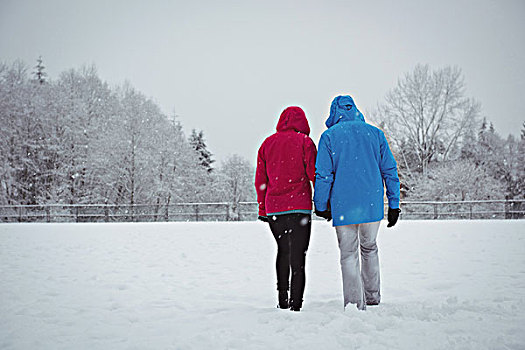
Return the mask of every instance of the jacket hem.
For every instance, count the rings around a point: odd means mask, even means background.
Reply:
[[[295,209],[297,210],[293,210],[285,211],[281,212],[267,213],[267,216],[274,215],[281,215],[295,213],[311,214],[312,212],[311,210],[299,209]]]
[[[332,225],[333,227],[340,226],[344,226],[354,224],[356,224],[371,223],[380,221],[384,219],[384,216],[381,216],[383,217],[372,219],[366,220],[362,220],[351,222],[337,223],[337,225],[334,221]]]

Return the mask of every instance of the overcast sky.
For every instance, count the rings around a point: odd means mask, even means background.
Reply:
[[[380,102],[400,77],[420,62],[436,68],[455,64],[463,70],[468,94],[482,103],[482,114],[492,121],[500,135],[518,134],[525,117],[521,103],[525,95],[525,0],[435,1],[272,1],[139,1],[133,0],[47,1],[0,0],[0,60],[10,62],[19,57],[33,66],[41,54],[49,74],[54,79],[64,70],[94,63],[102,79],[114,86],[128,80],[133,86],[157,102],[165,113],[178,115],[187,133],[193,128],[203,129],[210,149],[218,160],[236,152],[255,164],[256,151],[264,138],[273,132],[280,113],[288,105],[299,105],[305,110],[312,129],[312,137],[316,144],[322,131],[332,98],[339,94],[351,94],[365,116]]]

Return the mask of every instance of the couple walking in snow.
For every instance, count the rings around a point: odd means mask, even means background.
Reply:
[[[325,123],[328,129],[322,134],[317,153],[315,145],[309,136],[310,130],[304,111],[298,107],[288,107],[282,113],[277,124],[276,133],[265,139],[258,152],[255,182],[259,207],[259,219],[268,223],[278,246],[276,266],[279,307],[299,312],[302,306],[305,283],[305,260],[311,234],[312,191],[310,182],[314,183],[314,196],[315,214],[333,222],[339,244],[345,309],[349,304],[355,304],[359,310],[365,310],[367,305],[378,305],[380,301],[380,272],[376,240],[380,222],[384,218],[383,199],[385,185],[388,202],[388,228],[396,224],[400,210],[399,205],[400,185],[397,170],[397,165],[382,131],[366,122],[350,96],[338,96],[332,102],[329,116]]]

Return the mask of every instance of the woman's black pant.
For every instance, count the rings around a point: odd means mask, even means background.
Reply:
[[[278,247],[276,263],[277,279],[277,288],[280,292],[289,290],[290,269],[292,273],[291,282],[290,305],[301,307],[302,305],[305,282],[305,260],[306,254],[309,244],[311,229],[311,214],[293,213],[279,215],[269,216],[269,220],[270,228],[277,243]]]

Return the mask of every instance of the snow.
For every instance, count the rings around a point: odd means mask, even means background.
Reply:
[[[503,221],[401,221],[391,230],[382,225],[378,237],[382,270],[382,303],[362,313],[353,308],[343,311],[341,281],[336,236],[331,224],[323,221],[313,221],[312,239],[307,256],[307,282],[303,310],[298,313],[277,309],[274,270],[275,244],[267,224],[260,222],[215,223],[23,224],[0,224],[0,349],[340,349],[524,349],[525,343],[525,221]]]

